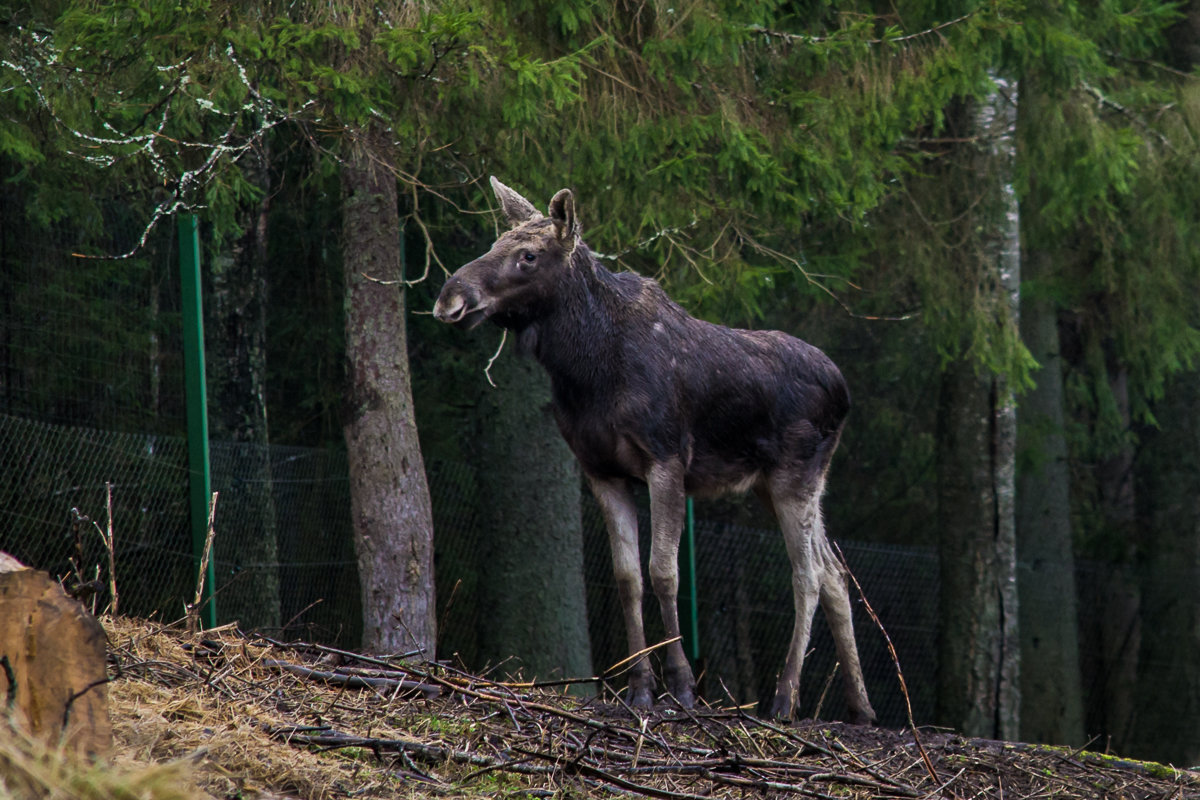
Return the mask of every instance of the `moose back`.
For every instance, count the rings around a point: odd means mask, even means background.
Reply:
[[[795,711],[801,668],[817,603],[824,607],[843,669],[851,722],[872,722],[876,717],[867,697],[855,642],[845,572],[825,536],[820,505],[826,474],[849,408],[849,394],[840,371],[821,350],[780,332],[735,330],[692,318],[651,279],[606,270],[581,239],[573,193],[564,188],[551,199],[548,216],[493,177],[491,183],[510,227],[484,255],[458,269],[446,282],[433,310],[436,319],[470,329],[487,319],[518,334],[520,346],[542,364],[551,377],[554,411],[560,430],[580,463],[606,521],[631,655],[646,649],[641,609],[643,590],[632,483],[647,484],[651,510],[650,584],[659,604],[667,638],[678,637],[678,549],[687,497],[753,490],[775,515],[782,529],[792,567],[795,614],[792,638],[769,712],[777,718],[790,718]],[[695,680],[678,639],[667,647],[663,673],[668,693],[685,708],[695,703]],[[628,698],[633,707],[648,709],[654,705],[656,684],[648,659],[642,655],[630,670]]]

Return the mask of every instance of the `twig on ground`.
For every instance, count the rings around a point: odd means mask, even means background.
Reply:
[[[928,754],[923,745],[913,716],[911,699],[895,647],[880,619],[866,597],[861,585],[849,567],[841,550],[836,543],[833,543],[843,567],[856,588],[867,612],[882,634],[894,665],[905,704],[909,727],[927,772],[936,785],[940,778]]]
[[[219,492],[212,492],[209,510],[206,538],[199,567],[196,588],[193,602],[186,608],[187,629],[190,634],[196,634],[199,629],[199,614],[202,607],[205,580],[215,534],[214,521]]]

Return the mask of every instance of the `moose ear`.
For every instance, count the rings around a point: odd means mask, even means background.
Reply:
[[[503,184],[493,175],[490,180],[494,192],[500,203],[502,211],[510,227],[515,227],[532,218],[541,216],[533,204],[519,194]]]
[[[563,189],[556,193],[550,202],[549,215],[554,225],[557,237],[561,240],[578,238],[578,221],[576,215],[573,194],[570,189]]]

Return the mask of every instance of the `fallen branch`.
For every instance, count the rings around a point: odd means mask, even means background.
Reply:
[[[502,768],[510,771],[527,774],[547,774],[552,768],[533,768],[517,763],[509,763],[490,757],[407,739],[364,737],[340,733],[327,728],[312,729],[265,726],[266,732],[273,738],[294,745],[305,745],[330,750],[353,747],[373,750],[377,753],[405,753],[429,764],[441,764],[448,761],[492,768]],[[311,733],[306,730],[321,731]]]
[[[275,668],[306,679],[349,688],[363,688],[413,691],[422,693],[427,701],[439,697],[442,691],[437,685],[399,678],[367,676],[320,670],[284,661],[272,660],[265,660],[260,662],[264,666]]]

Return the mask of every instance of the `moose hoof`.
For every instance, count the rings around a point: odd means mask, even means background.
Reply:
[[[782,693],[777,693],[770,705],[768,711],[768,718],[783,722],[788,722],[792,720],[794,713],[794,703],[790,695]]]
[[[627,701],[630,706],[635,709],[648,711],[653,709],[654,705],[654,696],[652,690],[648,687],[643,686],[637,687],[631,685],[628,690],[627,697]]]
[[[670,692],[681,708],[686,709],[692,709],[695,704],[695,693],[691,686],[685,686]]]
[[[877,725],[877,718],[875,712],[869,707],[865,710],[851,709],[847,717],[846,721],[851,724],[873,727]]]

